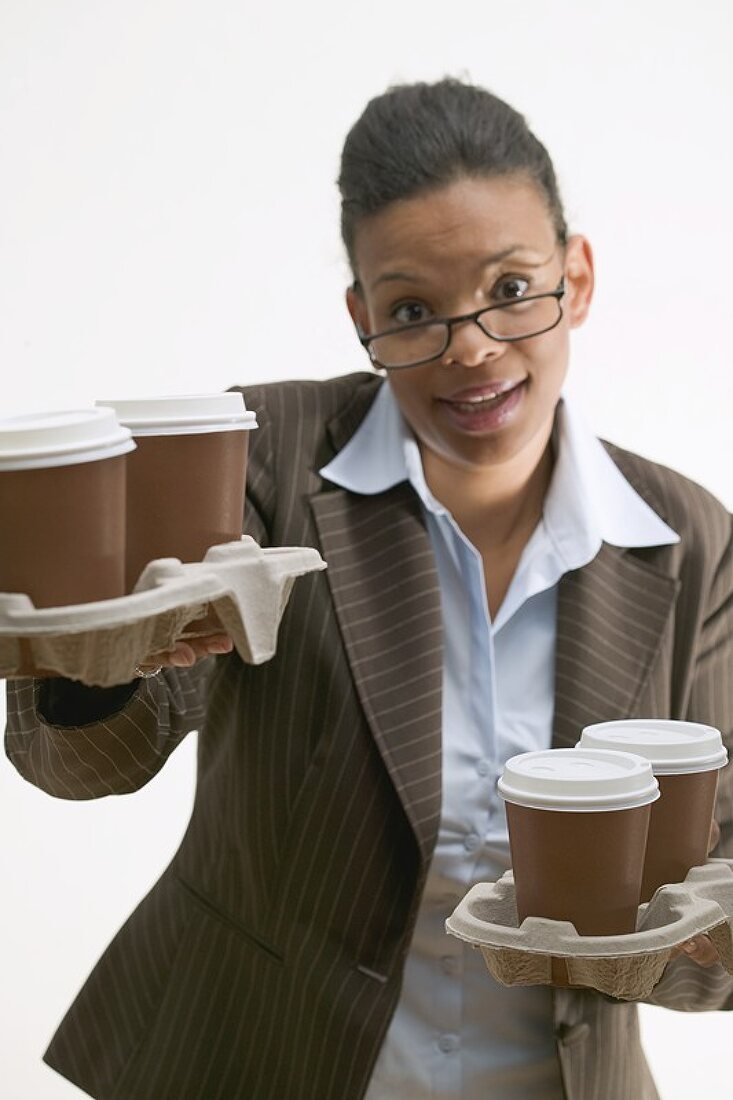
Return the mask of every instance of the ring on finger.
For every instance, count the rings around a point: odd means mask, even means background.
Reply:
[[[163,665],[160,665],[148,670],[143,669],[137,664],[134,669],[135,674],[138,678],[147,679],[157,676],[162,670]]]

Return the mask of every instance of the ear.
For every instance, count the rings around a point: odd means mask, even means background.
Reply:
[[[367,309],[359,283],[355,281],[346,291],[346,300],[347,308],[354,324],[361,336],[369,331],[369,321]]]
[[[594,263],[592,250],[589,241],[581,235],[573,235],[568,239],[565,256],[565,276],[566,294],[563,306],[571,328],[579,327],[586,319],[593,296],[594,286]]]

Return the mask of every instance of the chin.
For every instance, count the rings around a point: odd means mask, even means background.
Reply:
[[[452,465],[472,469],[501,465],[512,460],[523,449],[520,443],[496,439],[478,438],[474,440],[462,441],[458,444],[454,441],[441,443],[439,452],[443,459]]]

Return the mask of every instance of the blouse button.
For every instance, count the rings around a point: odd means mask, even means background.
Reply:
[[[448,1034],[440,1035],[438,1042],[439,1049],[444,1053],[451,1053],[457,1050],[459,1046],[459,1040],[456,1035]]]

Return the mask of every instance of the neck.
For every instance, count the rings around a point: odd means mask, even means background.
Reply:
[[[459,526],[475,544],[486,549],[501,548],[518,540],[524,543],[534,529],[542,514],[544,498],[550,482],[554,461],[551,443],[552,421],[544,431],[539,433],[524,450],[502,464],[485,467],[458,468],[443,457],[421,445],[421,452],[426,481],[435,498],[448,509]]]

